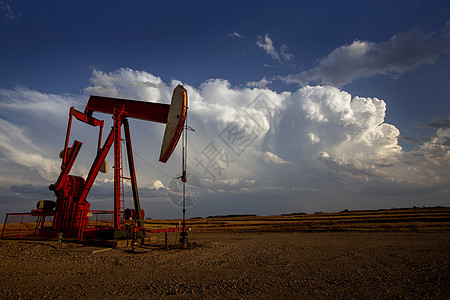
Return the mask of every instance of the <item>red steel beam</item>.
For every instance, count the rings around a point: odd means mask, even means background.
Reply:
[[[121,135],[122,115],[122,111],[115,109],[114,116],[114,128],[113,126],[114,134],[114,227],[117,231],[121,229],[120,219],[121,220],[120,214],[121,212],[121,175],[122,171],[121,169],[122,165],[121,160]]]
[[[170,105],[168,104],[156,103],[132,100],[98,96],[90,96],[85,108],[85,113],[88,115],[93,112],[99,112],[114,115],[114,109],[118,109],[126,112],[128,117],[161,123],[166,123],[167,121]]]
[[[69,153],[64,153],[64,156],[66,156],[66,161],[63,166],[64,168],[62,169],[60,174],[55,184],[50,185],[50,190],[60,193],[60,191],[66,183],[66,179],[73,166],[73,165],[80,150],[82,145],[82,143],[76,140],[74,140],[73,144],[69,151],[64,151]]]
[[[141,210],[138,190],[137,181],[134,164],[133,151],[132,149],[131,138],[128,119],[124,117],[123,121],[125,137],[126,142],[126,146],[128,161],[129,170],[133,195],[134,204],[135,208],[135,212],[137,213],[137,223],[138,227],[143,227],[143,217],[141,213]]]
[[[79,198],[78,202],[82,202],[86,201],[86,198],[91,188],[100,169],[101,165],[105,159],[111,147],[114,140],[114,129],[112,129],[109,134],[104,143],[103,147],[99,150],[95,159],[92,165],[87,178],[84,189]]]

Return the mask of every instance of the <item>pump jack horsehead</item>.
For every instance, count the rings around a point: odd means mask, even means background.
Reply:
[[[71,107],[64,148],[60,155],[62,159],[61,172],[56,182],[48,187],[55,193],[56,199],[52,229],[53,233],[63,233],[65,237],[77,238],[78,240],[126,238],[137,235],[145,235],[145,228],[143,228],[143,211],[140,207],[136,176],[134,166],[133,153],[128,118],[134,118],[154,122],[166,124],[159,161],[166,163],[174,150],[183,131],[187,112],[187,90],[179,84],[173,91],[171,104],[165,104],[113,98],[96,96],[91,95],[83,113]],[[105,158],[114,143],[114,195],[113,226],[96,227],[88,226],[88,219],[91,214],[89,203],[86,199],[99,171],[106,171]],[[69,175],[82,145],[80,141],[74,140],[72,146],[68,147],[71,129],[72,117],[91,126],[99,127],[98,149],[97,154],[86,179],[78,176]],[[124,130],[130,177],[134,204],[134,210],[127,209],[128,217],[134,218],[134,226],[125,225],[121,203],[121,140],[122,124]],[[109,134],[101,147],[102,133],[104,121],[93,117],[93,112],[98,112],[113,115],[114,124]]]

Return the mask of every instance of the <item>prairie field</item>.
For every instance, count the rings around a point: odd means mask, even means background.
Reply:
[[[395,209],[385,210],[363,211],[346,211],[335,213],[316,213],[312,214],[296,213],[286,215],[276,216],[237,215],[219,216],[213,216],[205,218],[192,218],[187,221],[188,226],[194,231],[227,231],[250,232],[294,232],[351,231],[372,232],[379,231],[446,231],[450,230],[450,208],[443,207],[433,208]],[[146,226],[153,227],[161,227],[172,226],[178,222],[177,220],[145,220]]]
[[[380,231],[450,231],[450,207],[437,207],[435,208],[420,208],[361,211],[345,211],[334,213],[324,213],[318,212],[313,214],[295,213],[277,216],[231,215],[200,217],[187,219],[187,226],[194,231],[209,231],[264,232],[296,232],[349,231],[373,232]],[[162,229],[180,226],[181,220],[172,220],[144,220],[145,227],[149,229]],[[36,224],[29,220],[21,224],[17,223],[7,223],[8,228],[16,229],[21,226],[30,233],[35,230]],[[112,221],[108,222],[103,221],[104,225],[112,226]],[[0,232],[5,224],[0,223]],[[46,222],[46,226],[50,226],[51,222]]]

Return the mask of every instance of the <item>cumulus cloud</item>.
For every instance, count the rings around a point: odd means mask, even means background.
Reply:
[[[0,1],[0,8],[3,13],[4,17],[6,22],[12,21],[17,19],[20,18],[21,14],[13,11],[13,9],[10,4],[4,1]]]
[[[269,80],[265,77],[260,80],[255,82],[247,82],[246,86],[251,87],[263,88],[272,83],[272,80]]]
[[[255,155],[258,156],[263,161],[268,164],[272,163],[277,165],[281,165],[290,164],[291,162],[285,160],[279,157],[275,154],[268,151],[262,152],[256,152],[255,150]]]
[[[16,164],[25,166],[37,172],[46,179],[54,178],[58,174],[59,168],[58,160],[49,158],[42,149],[38,148],[24,133],[24,132],[20,127],[0,118],[0,150],[4,157],[4,158],[15,162]]]
[[[233,32],[233,33],[227,35],[227,37],[229,37],[235,39],[242,39],[245,37],[237,32]]]
[[[234,87],[225,79],[211,79],[196,87],[185,84],[189,99],[188,122],[196,131],[189,134],[188,169],[202,182],[204,195],[198,209],[212,205],[223,212],[232,207],[238,210],[244,207],[267,207],[267,211],[284,207],[288,210],[296,209],[300,203],[313,211],[323,209],[343,209],[351,195],[365,195],[365,200],[383,185],[394,191],[396,185],[407,194],[408,188],[434,189],[436,200],[448,194],[450,132],[446,119],[436,119],[429,126],[437,129],[437,134],[407,153],[398,144],[400,133],[394,124],[385,123],[386,104],[382,99],[359,97],[330,86],[305,86],[293,92],[278,93],[267,88]],[[89,95],[60,96],[43,94],[23,88],[11,90],[0,90],[0,142],[0,167],[3,174],[11,173],[16,180],[2,181],[0,192],[25,184],[42,185],[51,183],[56,179],[60,161],[56,156],[63,142],[67,120],[66,112],[71,105],[82,110]],[[179,151],[164,165],[157,162],[164,125],[131,120],[133,150],[152,165],[136,163],[141,198],[144,203],[164,203],[168,184],[180,171]],[[167,83],[147,72],[124,68],[108,73],[94,69],[90,85],[84,92],[148,101],[169,103],[172,91],[178,81]],[[101,174],[91,199],[107,199],[111,193],[111,174]],[[82,166],[74,170],[75,174],[85,174],[95,154],[95,145]],[[81,138],[88,134],[84,126],[78,130]],[[13,166],[20,165],[22,174],[13,173]],[[111,122],[110,116],[98,115],[107,122]],[[94,142],[97,133],[92,132]],[[220,203],[225,199],[231,202]]]
[[[283,59],[283,60],[288,61],[289,61],[294,58],[294,55],[288,52],[287,46],[284,44],[282,44],[280,50],[280,54]]]
[[[395,126],[384,123],[386,105],[384,101],[374,98],[351,97],[348,93],[332,87],[318,86],[314,87],[308,86],[298,90],[289,97],[286,102],[286,109],[279,123],[278,131],[289,133],[289,139],[278,133],[274,138],[278,155],[289,160],[295,160],[296,153],[303,153],[303,155],[316,155],[321,152],[326,152],[335,157],[346,160],[353,158],[359,158],[363,160],[374,160],[392,156],[400,152],[402,148],[397,144],[399,132]]]
[[[65,129],[64,128],[67,121],[68,108],[73,105],[77,104],[76,97],[72,98],[64,96],[45,94],[22,87],[17,87],[12,90],[0,89],[0,150],[2,159],[30,169],[36,172],[46,180],[53,178],[58,174],[60,161],[57,155],[62,147]],[[55,147],[56,141],[62,142],[56,149],[51,147]],[[60,139],[55,139],[54,133],[60,134]]]
[[[435,128],[444,128],[442,129],[450,128],[450,119],[438,118],[436,119],[434,119],[431,123],[423,125],[426,127]]]
[[[312,174],[319,170],[321,165],[338,177],[339,182],[349,182],[353,184],[383,181],[390,182],[402,182],[406,184],[432,184],[421,175],[429,164],[422,160],[419,164],[421,168],[413,168],[404,161],[405,153],[398,144],[400,132],[394,125],[385,123],[386,103],[378,98],[353,97],[347,92],[328,86],[308,86],[300,89],[293,93],[285,92],[280,94],[264,89],[232,88],[228,81],[214,80],[204,83],[199,90],[191,91],[197,100],[195,109],[193,103],[190,118],[199,121],[197,132],[207,133],[195,143],[196,147],[191,162],[191,168],[196,169],[199,174],[217,184],[223,177],[255,179],[259,184],[261,180],[273,180],[283,184],[292,179],[271,177],[267,172],[277,174],[283,173],[287,176],[297,176],[306,182],[310,181],[299,171],[307,169]],[[434,172],[439,175],[441,179],[445,177],[445,171],[439,167],[433,167]],[[243,135],[239,143],[229,137],[234,135]],[[440,130],[440,142],[442,146],[446,143],[445,137]],[[445,151],[434,154],[445,161]],[[208,123],[207,128],[202,128],[201,123]],[[422,148],[422,151],[428,152],[432,149]],[[319,182],[329,177],[325,176]],[[265,96],[259,98],[258,94]]]
[[[84,89],[85,94],[89,94],[116,97],[126,97],[137,100],[141,100],[155,102],[169,102],[171,93],[169,86],[164,83],[163,82],[160,77],[155,76],[147,72],[133,70],[129,68],[121,68],[113,72],[107,73],[94,69],[90,81],[92,85]]]
[[[155,180],[153,184],[153,188],[157,189],[164,188],[164,184],[159,180]]]
[[[257,37],[257,45],[263,49],[266,53],[268,55],[272,57],[273,59],[278,60],[279,60],[279,55],[277,51],[276,51],[272,41],[268,34],[267,33],[264,37],[260,36]]]
[[[441,36],[431,32],[426,32],[422,30],[415,29],[405,32],[401,32],[395,35],[387,42],[376,43],[368,41],[355,40],[349,45],[345,45],[336,49],[319,61],[315,67],[309,70],[282,78],[285,82],[292,83],[297,83],[303,87],[310,83],[318,83],[331,85],[341,87],[349,83],[358,78],[368,77],[378,74],[397,76],[403,73],[411,70],[424,63],[434,63],[439,56],[444,53],[450,51],[450,43],[444,31]]]
[[[438,129],[444,130],[450,128],[450,119],[442,118],[435,118],[431,123],[423,124],[419,124],[420,127]],[[419,144],[428,143],[434,139],[433,137],[415,137],[403,136],[403,135],[398,138],[406,142]],[[450,141],[448,139],[447,141],[445,137],[443,139],[443,143],[448,145]]]
[[[270,34],[266,34],[264,37],[260,36],[257,37],[257,42],[256,44],[266,52],[266,54],[270,56],[275,60],[280,62],[285,61],[289,61],[294,58],[294,55],[288,52],[287,46],[284,44],[282,44],[279,51],[276,49],[272,40],[269,35]]]

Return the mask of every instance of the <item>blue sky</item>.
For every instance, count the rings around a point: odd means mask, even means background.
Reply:
[[[52,197],[46,187],[58,177],[58,154],[63,142],[69,106],[82,109],[90,94],[124,97],[156,102],[168,102],[174,85],[180,82],[187,87],[190,100],[189,120],[196,131],[191,138],[189,162],[191,172],[198,178],[203,190],[200,200],[189,211],[190,216],[236,213],[278,214],[299,211],[333,211],[345,209],[378,208],[414,205],[448,205],[450,81],[450,4],[446,1],[285,1],[275,4],[268,1],[195,2],[105,1],[86,2],[72,1],[0,1],[0,95],[2,130],[0,134],[0,191],[1,211],[27,211],[34,207],[34,201]],[[153,167],[142,161],[137,170],[143,205],[154,218],[174,217],[180,213],[166,197],[170,179],[163,173],[176,175],[179,170],[179,153],[166,165],[159,165],[156,158],[163,126],[135,121],[135,151]],[[93,207],[108,208],[110,177],[100,177],[90,200]],[[229,135],[232,128],[244,130],[249,141],[236,150]],[[86,153],[75,172],[86,173],[92,158],[86,144]],[[206,150],[219,151],[206,170],[200,162]],[[79,126],[80,139],[93,139],[94,135]]]

